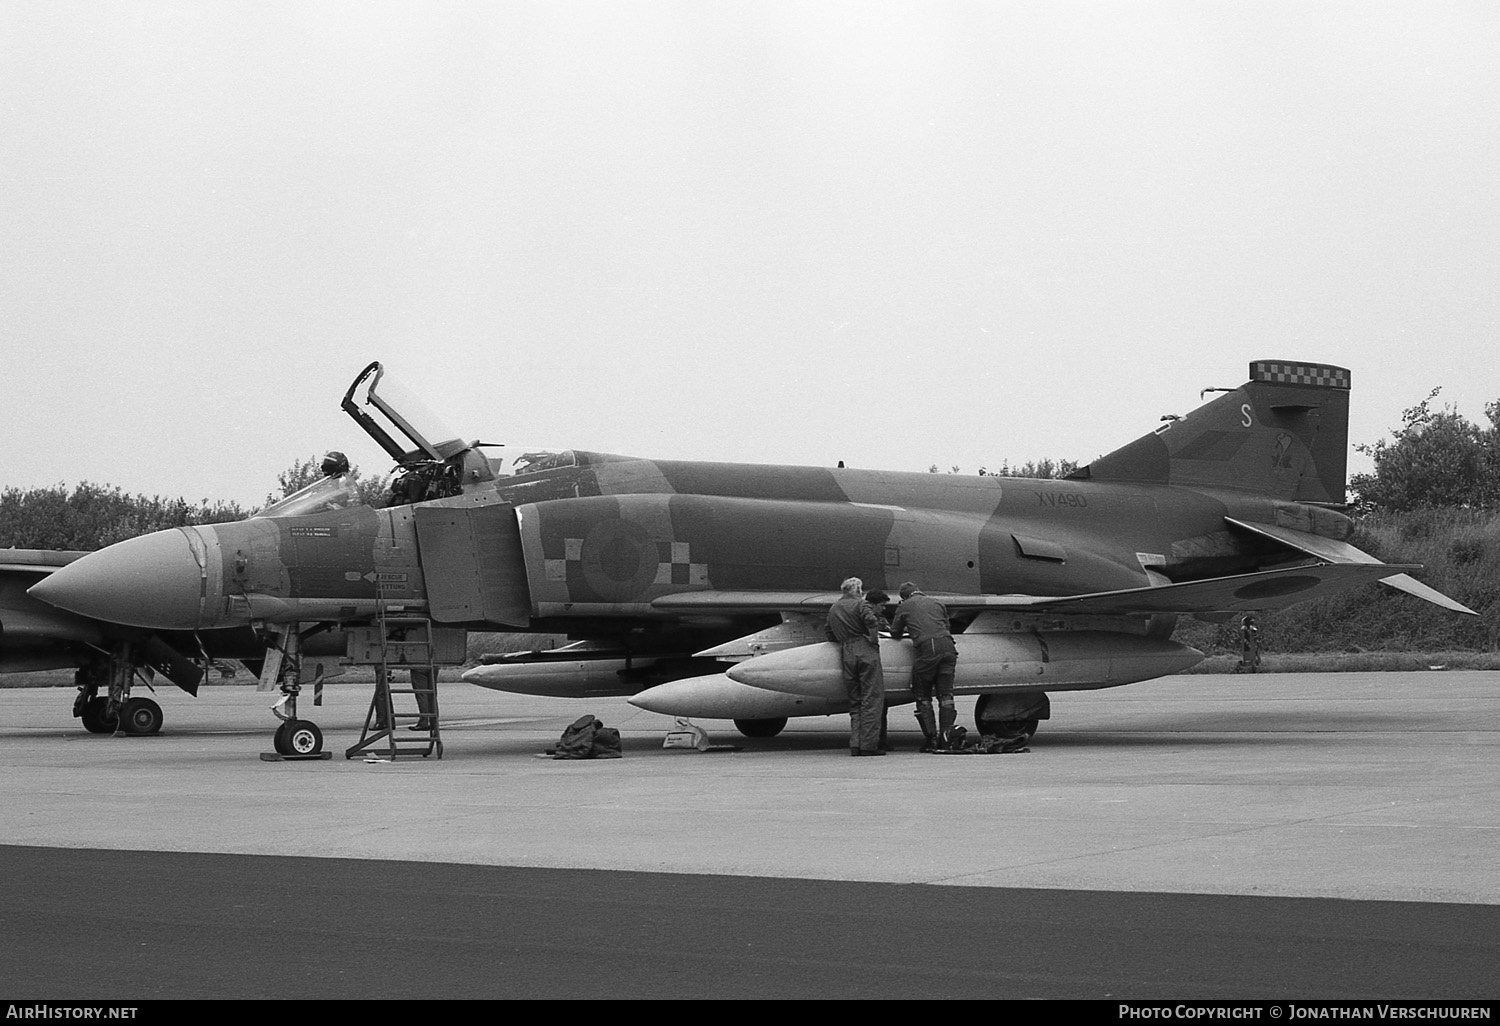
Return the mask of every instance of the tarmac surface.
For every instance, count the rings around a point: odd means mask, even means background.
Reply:
[[[850,760],[844,717],[794,720],[777,739],[748,740],[719,720],[700,724],[736,753],[662,749],[671,720],[612,699],[577,701],[501,695],[456,682],[442,684],[444,759],[345,760],[369,705],[369,684],[330,684],[323,708],[301,707],[324,731],[331,762],[269,762],[272,696],[238,685],[158,694],[167,719],[159,737],[90,736],[70,716],[71,688],[0,691],[0,999],[199,997],[664,997],[1491,998],[1500,997],[1500,672],[1181,676],[1093,693],[1058,693],[1029,754],[923,757],[909,709],[892,710],[892,756]],[[583,712],[623,731],[625,758],[577,763],[537,757]]]

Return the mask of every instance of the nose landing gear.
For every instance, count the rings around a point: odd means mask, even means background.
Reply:
[[[280,725],[275,733],[273,741],[276,752],[284,756],[298,756],[303,757],[316,756],[322,752],[323,739],[320,729],[311,721],[292,718]]]
[[[297,700],[301,690],[299,679],[301,668],[300,637],[295,627],[277,629],[278,643],[268,650],[266,662],[262,669],[261,688],[277,687],[282,695],[270,709],[282,722],[273,735],[274,753],[261,753],[261,761],[306,760],[331,760],[331,753],[323,751],[323,736],[317,724],[297,716]]]

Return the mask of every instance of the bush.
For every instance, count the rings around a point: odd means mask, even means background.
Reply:
[[[1263,650],[1269,653],[1319,653],[1417,651],[1500,652],[1500,511],[1431,509],[1400,513],[1369,514],[1360,520],[1351,543],[1388,563],[1420,563],[1424,567],[1410,575],[1478,612],[1477,618],[1454,613],[1383,585],[1374,584],[1258,615]],[[1238,654],[1239,648],[1237,621],[1220,626],[1184,618],[1179,622],[1176,639],[1210,654]]]
[[[137,535],[183,526],[239,520],[248,515],[236,504],[204,499],[194,505],[181,498],[166,499],[160,496],[126,495],[118,486],[100,486],[85,481],[69,491],[65,485],[33,489],[6,488],[0,495],[0,547],[73,550],[94,550]]]

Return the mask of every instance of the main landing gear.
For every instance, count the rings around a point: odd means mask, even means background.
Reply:
[[[104,697],[86,697],[81,691],[80,706],[75,713],[81,720],[83,726],[88,732],[96,734],[114,734],[118,726],[118,714],[112,715],[108,713],[108,699]]]
[[[740,734],[750,738],[769,738],[777,736],[784,728],[788,721],[784,716],[779,718],[751,719],[737,719],[733,721]]]
[[[975,709],[975,724],[980,734],[994,737],[1007,738],[1023,735],[1029,738],[1037,732],[1040,720],[1050,719],[1050,700],[1044,692],[1028,692],[1016,694],[987,694],[979,696]]]
[[[159,705],[152,699],[141,697],[134,697],[125,701],[120,707],[118,721],[120,730],[130,736],[145,736],[159,733],[163,722],[163,714]]]
[[[131,697],[130,691],[141,665],[137,662],[135,646],[129,642],[119,642],[105,655],[94,658],[78,668],[74,678],[79,690],[72,713],[80,719],[84,728],[90,733],[123,736],[146,736],[160,733],[164,718],[161,708],[154,700],[144,697]]]

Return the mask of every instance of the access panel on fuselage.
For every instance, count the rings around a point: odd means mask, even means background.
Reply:
[[[482,621],[521,628],[529,626],[531,604],[515,507],[506,503],[473,507],[418,506],[414,509],[418,544],[431,615],[437,622],[458,623]]]

